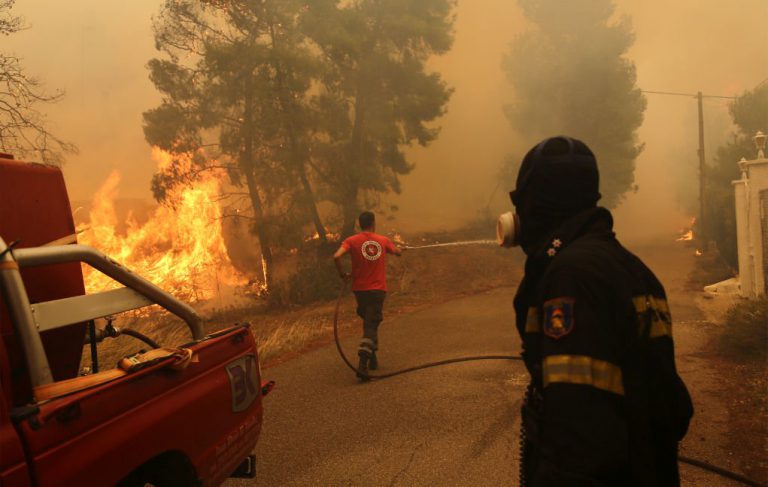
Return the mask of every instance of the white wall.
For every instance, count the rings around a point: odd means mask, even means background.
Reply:
[[[753,298],[766,294],[765,260],[768,256],[763,256],[766,246],[763,240],[765,236],[763,221],[768,215],[763,215],[764,208],[760,198],[760,192],[768,189],[768,159],[764,157],[749,161],[743,161],[739,163],[742,169],[742,179],[733,182],[735,201],[737,229],[739,276],[742,297]]]

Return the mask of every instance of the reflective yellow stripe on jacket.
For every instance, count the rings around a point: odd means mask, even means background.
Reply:
[[[552,383],[566,383],[587,385],[620,395],[624,395],[621,369],[617,365],[587,356],[573,355],[554,355],[543,358],[543,381],[544,387]]]
[[[539,320],[539,314],[536,307],[530,307],[528,311],[527,316],[525,328],[525,333],[537,333],[541,331]]]

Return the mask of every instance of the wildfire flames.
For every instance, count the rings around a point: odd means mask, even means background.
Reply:
[[[220,193],[221,175],[214,172],[206,173],[192,186],[180,186],[169,195],[174,207],[159,206],[146,223],[139,225],[134,217],[128,214],[126,234],[117,234],[118,221],[114,204],[121,175],[115,170],[95,195],[86,229],[79,237],[80,243],[93,246],[155,284],[181,298],[193,301],[204,301],[230,294],[239,286],[245,285],[249,280],[232,266],[226,249],[221,226],[222,210],[218,202]],[[121,284],[85,265],[84,275],[87,292],[91,293],[116,288]],[[171,163],[171,155],[154,147],[152,156],[161,169]]]
[[[340,240],[340,234],[336,233],[326,232],[325,236],[328,241],[334,242]],[[319,234],[316,230],[311,236],[305,238],[303,241],[308,242],[321,239]]]
[[[680,237],[675,240],[677,241],[690,241],[694,239],[694,235],[693,228],[696,222],[695,216],[691,221],[688,229],[682,229],[680,233],[682,233]]]
[[[694,216],[690,222],[688,227],[680,229],[680,236],[675,240],[685,242],[694,240],[695,235],[693,229],[697,220]],[[694,254],[697,258],[703,255],[703,251],[699,249],[695,249]]]

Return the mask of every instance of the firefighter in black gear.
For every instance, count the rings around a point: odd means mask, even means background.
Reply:
[[[693,410],[688,391],[676,371],[670,311],[663,286],[639,259],[620,245],[613,232],[611,212],[596,205],[599,199],[597,162],[593,154],[583,142],[567,137],[555,137],[541,142],[524,157],[514,191],[510,193],[519,224],[518,240],[527,256],[525,274],[515,298],[516,324],[523,343],[523,357],[531,379],[523,406],[521,484],[529,486],[678,486],[677,446],[687,430]]]

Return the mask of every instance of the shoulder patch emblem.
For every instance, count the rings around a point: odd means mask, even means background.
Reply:
[[[574,309],[575,299],[566,297],[562,297],[546,301],[543,306],[544,316],[543,325],[542,329],[544,334],[554,339],[558,339],[570,333],[574,327]]]

